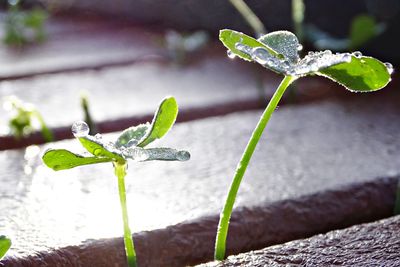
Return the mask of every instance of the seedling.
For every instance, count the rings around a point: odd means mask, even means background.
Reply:
[[[4,103],[4,107],[7,111],[14,112],[12,116],[9,121],[9,127],[12,133],[15,137],[17,139],[27,136],[33,132],[35,128],[34,124],[39,124],[40,129],[43,137],[46,142],[54,140],[53,134],[51,130],[47,126],[42,116],[36,108],[32,104],[23,102],[15,96],[10,96],[5,99]]]
[[[155,160],[172,161],[188,161],[191,155],[186,151],[180,151],[170,148],[143,148],[152,142],[163,137],[173,125],[176,119],[178,112],[178,106],[174,97],[164,98],[156,112],[151,124],[141,124],[124,130],[114,142],[105,142],[100,134],[93,136],[89,135],[89,126],[84,122],[76,122],[72,127],[72,131],[75,137],[80,141],[82,145],[91,155],[88,156],[76,154],[65,149],[50,149],[45,152],[42,158],[46,165],[56,171],[69,169],[79,166],[107,162],[111,162],[114,167],[115,174],[118,180],[118,185],[124,230],[124,241],[128,265],[131,267],[137,266],[136,257],[131,231],[129,225],[126,201],[125,178],[127,171],[127,161],[130,159],[138,162]]]
[[[48,17],[48,15],[46,11],[40,8],[35,8],[31,10],[24,11],[20,9],[20,0],[9,0],[9,8],[7,12],[4,25],[5,29],[5,34],[3,40],[4,43],[8,45],[23,45],[34,42],[41,42],[45,40],[46,36],[45,32],[44,25]]]
[[[0,261],[3,258],[11,246],[11,240],[5,236],[0,236]]]
[[[358,49],[364,45],[369,41],[374,38],[378,36],[385,31],[386,25],[382,23],[377,23],[374,17],[366,14],[362,14],[357,16],[353,18],[347,38],[337,38],[332,36],[328,33],[323,31],[314,25],[305,25],[305,34],[308,40],[312,42],[314,46],[318,49],[333,49],[337,51],[341,51]]]
[[[194,52],[199,51],[204,48],[207,44],[209,40],[208,34],[204,31],[198,31],[188,34],[182,34],[173,30],[170,30],[166,32],[164,40],[164,45],[168,51],[168,55],[173,61],[179,65],[184,64],[189,54]]]
[[[226,241],[229,223],[233,207],[240,184],[255,148],[272,114],[288,86],[299,78],[311,75],[323,76],[339,83],[352,92],[369,92],[378,90],[386,86],[390,82],[393,69],[391,63],[384,63],[371,57],[363,56],[360,52],[335,54],[328,50],[319,52],[310,52],[304,58],[300,58],[298,52],[303,48],[293,33],[286,31],[278,31],[267,34],[257,39],[248,36],[242,33],[226,29],[221,31],[219,37],[221,41],[228,50],[228,57],[233,58],[238,57],[244,60],[255,62],[264,67],[283,75],[283,79],[267,106],[251,136],[236,170],[224,207],[221,213],[217,233],[215,249],[215,260],[221,260],[225,259]]]

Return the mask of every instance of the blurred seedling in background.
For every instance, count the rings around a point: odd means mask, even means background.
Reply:
[[[9,96],[4,99],[3,102],[4,109],[11,114],[8,124],[11,134],[17,139],[28,136],[32,133],[37,129],[40,129],[43,139],[47,142],[54,140],[53,133],[47,126],[42,116],[35,107],[31,104],[23,102],[15,96]]]
[[[236,170],[225,204],[220,216],[220,220],[217,233],[215,251],[215,260],[221,260],[225,259],[226,241],[230,218],[238,190],[242,179],[258,142],[271,116],[288,86],[301,77],[317,75],[330,79],[342,85],[347,89],[353,92],[372,92],[383,88],[390,82],[393,69],[391,63],[383,63],[375,58],[364,56],[359,52],[347,53],[333,53],[329,50],[308,53],[304,58],[300,58],[299,53],[302,47],[297,38],[293,33],[286,31],[278,31],[267,34],[256,39],[236,31],[226,29],[220,31],[219,37],[221,41],[228,50],[228,56],[232,59],[237,57],[247,61],[255,62],[266,68],[285,76],[268,104],[251,136]]]
[[[84,122],[77,122],[73,124],[72,131],[74,135],[88,152],[87,155],[76,154],[65,149],[50,149],[45,152],[42,158],[44,163],[55,171],[64,170],[84,165],[111,162],[114,168],[115,174],[118,180],[118,185],[124,230],[124,241],[128,264],[130,267],[137,266],[136,257],[131,231],[129,225],[126,201],[125,178],[127,172],[128,160],[132,160],[138,162],[158,160],[167,161],[186,161],[190,159],[190,154],[186,151],[181,151],[170,148],[143,148],[154,141],[161,138],[168,132],[175,122],[178,112],[178,106],[175,98],[171,97],[164,99],[159,106],[151,123],[143,124],[129,128],[123,131],[114,142],[107,142],[99,133],[94,136],[89,135],[89,126]]]
[[[188,34],[183,34],[173,30],[170,30],[165,33],[163,44],[166,48],[168,52],[168,57],[172,59],[176,64],[181,65],[185,63],[189,54],[199,51],[205,47],[209,43],[209,38],[208,34],[204,31],[198,31]]]
[[[359,15],[353,18],[347,38],[337,38],[323,31],[314,25],[310,24],[304,26],[304,32],[306,39],[314,45],[318,49],[331,49],[335,51],[342,51],[359,49],[369,41],[374,38],[383,33],[386,27],[384,23],[377,23],[373,16],[362,14],[364,15]]]
[[[1,235],[0,238],[0,261],[3,258],[11,246],[11,240],[5,236]]]
[[[46,38],[45,28],[44,26],[48,17],[48,13],[43,9],[37,7],[31,10],[22,10],[20,6],[21,1],[17,0],[8,0],[8,10],[6,14],[4,25],[4,33],[3,42],[8,45],[13,46],[18,46],[36,42],[43,42]]]

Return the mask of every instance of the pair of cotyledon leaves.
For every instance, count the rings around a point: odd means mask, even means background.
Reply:
[[[255,39],[242,33],[226,29],[220,31],[220,39],[228,51],[231,57],[237,56],[248,61],[254,61],[280,74],[300,77],[308,75],[317,75],[326,77],[342,85],[351,91],[358,92],[365,92],[378,90],[386,86],[391,79],[390,75],[393,70],[389,63],[383,63],[375,58],[363,56],[359,52],[351,54],[349,53],[341,53],[335,54],[328,50],[321,52],[311,52],[301,60],[299,53],[301,46],[297,38],[293,33],[286,31],[278,31],[270,33]]]
[[[92,156],[85,156],[73,153],[65,149],[50,149],[45,152],[42,158],[45,164],[54,170],[62,170],[84,165],[106,162],[117,162],[123,164],[129,159],[137,161],[163,160],[172,161],[184,161],[190,159],[190,154],[186,151],[180,151],[170,148],[151,148],[145,149],[144,147],[157,139],[161,138],[168,132],[175,122],[178,112],[178,105],[174,97],[168,97],[161,102],[151,124],[143,124],[126,129],[122,132],[114,143],[106,143],[102,137],[89,135],[77,136],[82,145]]]

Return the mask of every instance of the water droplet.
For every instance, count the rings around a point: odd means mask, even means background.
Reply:
[[[179,161],[186,161],[190,159],[190,153],[186,151],[180,151],[176,154],[178,155],[176,156]]]
[[[252,58],[258,63],[264,65],[268,62],[270,58],[270,54],[269,53],[266,49],[260,47],[256,47],[258,48],[253,49],[252,54]]]
[[[344,53],[342,56],[343,61],[347,62],[351,62],[351,58],[352,58],[350,53]]]
[[[243,44],[239,42],[238,42],[235,44],[235,48],[241,52],[246,54],[251,55],[252,49],[251,47]]]
[[[387,69],[390,75],[391,74],[395,71],[394,70],[393,65],[391,63],[387,62],[385,63],[384,64]]]
[[[74,136],[78,138],[80,137],[84,137],[88,135],[90,130],[88,125],[83,121],[77,121],[72,125],[71,130]]]
[[[233,59],[237,56],[230,50],[227,51],[227,56],[231,59]]]
[[[99,140],[100,140],[104,137],[99,133],[97,133],[94,137]]]
[[[126,145],[126,147],[130,147],[135,146],[138,144],[138,141],[133,139],[129,141]]]
[[[352,53],[353,56],[357,58],[361,58],[363,56],[361,52],[360,51],[356,51]]]
[[[324,53],[324,55],[332,55],[332,51],[330,50],[326,50],[322,53]]]
[[[297,47],[297,51],[299,51],[303,50],[303,47],[300,43]]]
[[[308,56],[313,56],[314,54],[314,52],[313,51],[309,51],[308,54]]]

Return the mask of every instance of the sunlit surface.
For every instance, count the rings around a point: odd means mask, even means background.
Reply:
[[[377,106],[359,101],[353,101],[346,104],[331,103],[315,104],[300,107],[282,108],[274,114],[267,134],[263,136],[243,181],[238,197],[238,205],[254,205],[267,201],[273,201],[307,194],[345,184],[373,179],[385,175],[399,175],[400,158],[397,135],[393,135],[399,127],[398,106],[387,105],[379,109],[387,109],[384,114],[393,114],[382,118],[376,112]],[[4,151],[0,153],[0,233],[8,236],[14,241],[10,255],[33,253],[37,251],[68,245],[75,245],[88,239],[122,236],[122,227],[116,180],[111,164],[107,163],[56,172],[43,166],[38,156],[45,148],[31,147],[25,150]],[[189,150],[193,158],[187,162],[164,162],[130,163],[126,179],[128,206],[131,226],[134,232],[159,228],[208,214],[218,214],[240,155],[259,116],[260,112],[250,112],[176,125],[160,145]],[[77,140],[56,143],[53,148],[67,148],[76,152],[84,151]],[[103,137],[112,139],[109,134]]]

